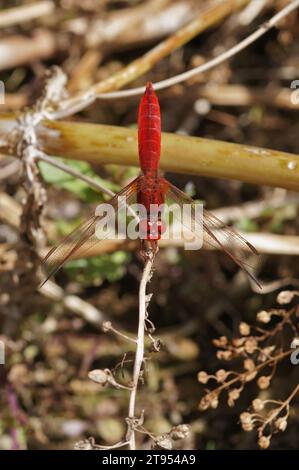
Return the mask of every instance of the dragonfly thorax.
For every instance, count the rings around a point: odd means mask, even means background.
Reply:
[[[137,193],[137,203],[144,205],[148,213],[149,213],[151,209],[151,205],[161,206],[164,202],[163,179],[159,176],[157,172],[147,172],[139,178],[139,181]]]

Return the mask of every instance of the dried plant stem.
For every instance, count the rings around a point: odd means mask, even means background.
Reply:
[[[287,415],[289,415],[289,407],[290,403],[299,391],[299,383],[294,389],[287,399],[283,402],[282,402],[280,406],[276,408],[273,412],[269,414],[269,417],[265,420],[263,424],[260,428],[259,431],[262,435],[265,429],[265,428],[279,416],[281,412],[285,409],[287,410]]]
[[[161,169],[168,171],[193,174],[211,177],[234,179],[254,184],[280,187],[290,190],[299,191],[299,156],[279,151],[200,138],[163,133],[162,138]],[[137,134],[136,130],[117,127],[84,123],[64,122],[53,122],[47,121],[37,128],[37,134],[41,148],[45,153],[71,159],[83,160],[98,164],[117,164],[131,166],[138,164],[137,140]],[[9,153],[9,147],[4,142],[15,122],[0,117],[0,148],[3,153]]]
[[[259,364],[255,367],[254,372],[258,372],[262,370],[266,367],[276,363],[288,356],[290,356],[293,351],[294,350],[288,350],[277,354],[277,355],[272,357],[266,361]],[[231,386],[236,384],[241,381],[241,379],[251,375],[253,371],[244,371],[232,379],[224,383],[216,389],[218,394],[219,393],[224,390],[229,389]],[[210,392],[210,394],[214,394],[215,390]]]
[[[231,58],[246,48],[253,43],[267,32],[293,11],[299,7],[299,0],[293,0],[269,20],[259,27],[256,31],[234,46],[223,53],[199,66],[178,75],[154,84],[156,90],[164,89],[183,82],[193,77],[211,69]],[[77,103],[76,111],[82,109],[97,98],[106,99],[115,99],[139,95],[144,92],[144,87],[142,87],[116,92],[106,93],[101,90],[99,86],[91,88],[86,96],[86,104],[81,98],[81,104]],[[54,118],[61,117],[67,114],[61,113],[54,113]],[[125,80],[121,84],[121,85],[125,84]],[[141,71],[145,73],[146,69]]]
[[[215,2],[209,3],[194,19],[170,37],[160,43],[141,57],[135,60],[118,72],[107,79],[100,82],[94,85],[87,90],[76,95],[66,100],[61,101],[57,110],[52,113],[52,117],[56,119],[71,115],[78,111],[83,109],[96,99],[99,94],[105,93],[111,90],[116,90],[138,78],[143,75],[164,58],[188,42],[193,38],[210,27],[216,24],[229,15],[249,3],[249,0],[222,0]]]
[[[199,93],[200,97],[206,98],[211,104],[219,106],[248,106],[255,105],[260,103],[270,107],[295,110],[299,107],[292,100],[292,90],[288,88],[279,88],[279,87],[264,89],[251,87],[240,85],[214,85],[209,84],[200,88]]]
[[[52,1],[41,1],[34,4],[22,5],[16,7],[2,10],[0,14],[0,28],[3,28],[33,20],[38,18],[42,16],[48,15],[54,11],[55,5]]]
[[[200,138],[163,133],[162,138],[161,169],[168,171],[200,175],[209,177],[233,179],[253,184],[273,186],[295,191],[299,191],[299,155],[256,147]],[[137,132],[132,129],[111,126],[70,122],[47,121],[36,128],[39,144],[45,153],[65,158],[87,161],[98,164],[118,164],[128,166],[138,165],[137,138]],[[0,115],[0,149],[3,154],[12,152],[7,142],[7,137],[16,124],[13,119],[9,119],[7,115]]]
[[[252,244],[253,244],[260,254],[266,254],[292,256],[299,256],[299,237],[295,236],[279,235],[268,233],[247,233],[239,232]],[[117,240],[112,241],[108,240],[103,240],[100,245],[92,246],[88,251],[84,250],[82,254],[79,248],[70,258],[71,260],[76,259],[87,258],[100,255],[104,253],[108,253],[120,249],[124,249],[127,251],[135,251],[138,243],[130,240],[127,241]],[[159,243],[160,248],[173,247],[183,248],[184,240],[162,240]],[[229,239],[227,242],[223,242],[223,245],[231,249],[232,245]],[[213,250],[216,248],[204,244],[203,249],[206,250]]]
[[[83,318],[87,322],[97,327],[102,324],[106,317],[104,313],[98,309],[88,302],[75,295],[67,295],[63,289],[51,280],[48,280],[39,290],[42,295],[50,299],[55,302],[62,302],[65,308],[75,313]]]
[[[53,34],[46,29],[39,29],[34,31],[30,37],[27,36],[17,35],[10,36],[1,40],[0,47],[0,55],[1,59],[0,64],[0,70],[10,69],[25,64],[32,63],[39,60],[45,60],[52,56],[56,48],[55,38]]]
[[[38,152],[37,159],[45,162],[61,170],[70,175],[83,181],[96,190],[104,193],[112,197],[116,194],[108,188],[96,182],[93,178],[89,177],[74,169],[60,161],[47,155],[42,152]]]
[[[132,388],[130,395],[128,414],[129,421],[128,436],[129,446],[130,450],[136,450],[135,432],[134,428],[136,400],[139,379],[143,364],[144,358],[145,323],[147,307],[148,303],[147,299],[146,290],[147,285],[151,278],[154,259],[154,254],[153,254],[147,258],[144,268],[139,290],[139,312],[138,327],[137,344],[134,364]]]

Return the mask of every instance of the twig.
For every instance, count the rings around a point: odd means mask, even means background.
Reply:
[[[260,103],[270,107],[275,107],[285,109],[298,110],[298,105],[292,102],[292,90],[286,88],[282,88],[270,86],[266,88],[253,88],[241,85],[211,85],[209,84],[200,88],[199,93],[200,97],[206,98],[211,104],[222,106],[247,106],[256,105]]]
[[[49,279],[39,290],[42,295],[56,302],[61,302],[65,308],[75,313],[83,318],[87,322],[99,328],[103,322],[106,318],[105,314],[88,302],[75,295],[66,295],[65,291],[59,286]]]
[[[104,193],[112,197],[116,194],[111,190],[103,185],[95,181],[91,178],[72,168],[62,162],[60,162],[47,155],[41,151],[36,151],[35,155],[36,159],[41,160],[75,177],[76,178],[80,179],[88,184],[96,190]],[[138,216],[136,212],[127,204],[125,204],[130,214],[138,220]]]
[[[290,403],[299,391],[299,383],[294,389],[287,399],[283,402],[278,402],[278,404],[280,404],[273,412],[269,414],[268,418],[267,418],[259,429],[259,434],[262,435],[266,427],[278,417],[285,408],[287,412],[285,418],[288,417],[289,413],[289,407]],[[272,401],[272,403],[277,403],[274,401]]]
[[[144,359],[144,341],[145,325],[147,306],[148,305],[146,291],[147,284],[151,278],[154,260],[154,253],[152,252],[147,259],[140,284],[139,295],[139,312],[138,329],[137,344],[134,365],[132,389],[130,393],[128,416],[129,421],[128,428],[127,439],[129,443],[130,450],[135,450],[136,448],[134,422],[136,419],[135,415],[136,397],[139,379]]]
[[[249,25],[260,13],[264,8],[269,1],[270,0],[252,0],[248,5],[239,15],[239,22],[243,25]]]
[[[117,330],[112,324],[110,321],[107,321],[103,323],[102,328],[104,332],[112,331],[115,335],[120,337],[124,339],[129,342],[133,342],[134,344],[138,343],[136,339],[129,336],[121,331]]]
[[[299,256],[299,236],[278,235],[267,233],[246,233],[239,231],[246,239],[250,243],[257,249],[260,254],[267,254],[291,256]],[[75,253],[70,256],[70,260],[74,260],[84,258],[88,258],[115,251],[115,250],[124,249],[127,251],[136,250],[137,243],[133,241],[113,240],[102,240],[101,244],[92,246],[87,250],[88,243],[82,253],[78,248]],[[175,247],[182,248],[184,243],[184,239],[172,239],[174,240],[160,239],[159,244],[160,248]],[[223,240],[223,247],[232,248],[232,243],[228,238],[227,242]],[[215,250],[216,248],[204,243],[203,248],[205,250]],[[214,235],[218,235],[216,231]]]
[[[116,449],[122,447],[123,447],[129,444],[127,441],[120,441],[114,444],[109,446],[105,446],[96,444],[93,437],[89,437],[88,439],[81,441],[77,442],[74,447],[77,450],[109,450]]]
[[[20,171],[20,163],[21,162],[14,160],[10,162],[5,166],[4,167],[0,167],[0,181],[3,180],[4,180],[16,174]]]
[[[0,28],[5,28],[17,24],[23,23],[52,13],[55,7],[54,3],[51,1],[41,1],[34,4],[23,5],[13,8],[5,9],[0,12]]]
[[[206,394],[206,397],[215,395],[216,390],[218,395],[224,390],[228,389],[239,382],[243,382],[245,383],[253,380],[256,378],[252,374],[254,370],[246,370],[239,373],[237,373],[235,377],[228,381],[226,381],[216,389],[211,391]],[[285,358],[291,355],[293,351],[292,349],[278,353],[276,356],[273,356],[269,359],[255,366],[254,372],[259,372],[265,368],[265,367],[270,366],[276,362],[280,361]]]
[[[8,93],[6,91],[3,102],[0,104],[2,112],[6,110],[15,110],[17,111],[21,109],[27,105],[29,100],[29,95],[25,93],[22,92]]]
[[[73,114],[83,109],[93,102],[98,96],[109,91],[118,89],[143,75],[164,58],[199,34],[220,21],[238,9],[248,4],[249,0],[223,0],[210,3],[190,22],[174,34],[157,45],[143,56],[135,60],[118,72],[107,79],[100,82],[94,85],[90,88],[66,100],[61,101],[57,109],[51,113],[53,119],[59,119]],[[143,86],[140,90],[144,91]]]
[[[31,38],[20,35],[12,36],[1,40],[0,49],[0,71],[39,60],[43,59],[47,59],[53,55],[56,47],[55,39],[52,33],[45,29],[35,31]]]
[[[87,176],[65,164],[49,156],[44,153],[39,151],[36,155],[37,159],[45,162],[69,174],[74,177],[79,179],[85,182],[96,190],[107,194],[108,195],[113,197],[115,194],[113,191],[97,182],[92,178]]]
[[[299,196],[296,194],[290,194],[284,195],[285,191],[279,189],[270,192],[265,199],[249,202],[234,206],[221,207],[221,208],[213,210],[213,214],[223,222],[227,224],[245,218],[253,219],[262,216],[263,212],[269,210],[271,207],[271,211],[291,205],[295,206],[299,205]]]
[[[111,53],[134,46],[146,44],[157,41],[166,36],[172,34],[180,29],[189,21],[195,17],[199,10],[202,10],[202,2],[195,0],[161,0],[153,0],[140,2],[135,5],[122,9],[121,16],[118,10],[107,11],[104,21],[102,17],[96,17],[91,21],[85,20],[81,27],[81,34],[84,35],[85,43],[88,48],[104,49]],[[70,21],[68,24],[70,31],[76,30],[76,25],[77,19]]]
[[[234,46],[218,56],[188,71],[162,81],[154,83],[155,90],[161,90],[188,80],[193,77],[209,70],[219,65],[237,54],[253,43],[281,21],[285,17],[299,7],[299,0],[294,0],[276,14],[268,21],[261,26],[253,33],[243,40]],[[144,86],[132,89],[119,91],[120,92],[101,93],[95,91],[96,95],[89,97],[89,104],[97,98],[102,99],[113,99],[141,95],[144,91]],[[81,108],[76,108],[77,111],[85,107],[85,105]]]

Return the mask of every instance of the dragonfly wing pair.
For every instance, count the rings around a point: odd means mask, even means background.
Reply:
[[[196,232],[202,231],[203,239],[203,245],[210,246],[214,248],[223,250],[259,287],[261,287],[253,272],[254,267],[249,265],[246,261],[246,254],[251,253],[255,259],[254,265],[257,265],[258,257],[258,252],[243,236],[225,224],[210,212],[203,208],[202,213],[195,210],[196,202],[185,193],[172,184],[165,180],[164,187],[166,188],[165,197],[169,204],[174,203],[178,205],[181,209],[181,215],[185,205],[191,206],[190,216],[192,219],[190,223],[186,223],[186,228],[191,231],[190,226]],[[181,217],[176,220],[182,224]]]
[[[43,260],[43,266],[50,265],[50,271],[46,278],[41,285],[41,286],[65,264],[79,250],[82,257],[86,256],[90,250],[95,247],[105,239],[111,238],[113,231],[116,227],[112,227],[103,234],[99,235],[97,227],[101,220],[101,216],[94,215],[85,221],[62,240],[60,244],[52,248]],[[129,184],[110,200],[106,202],[116,213],[127,205],[129,206],[136,199],[136,195],[138,178]]]

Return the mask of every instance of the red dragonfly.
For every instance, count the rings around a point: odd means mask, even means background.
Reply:
[[[143,235],[141,239],[141,254],[145,259],[149,250],[156,252],[158,248],[158,243],[166,228],[160,212],[152,213],[150,208],[159,206],[167,200],[183,208],[184,205],[195,206],[195,202],[186,194],[173,185],[160,174],[159,167],[161,144],[161,122],[159,102],[152,84],[148,83],[144,94],[140,102],[138,120],[138,138],[139,158],[141,174],[113,197],[107,204],[119,210],[121,204],[129,207],[134,200],[143,205],[146,212],[144,217],[139,219],[139,226]],[[193,227],[203,229],[205,243],[222,250],[254,281],[259,284],[242,259],[239,249],[249,251],[254,254],[258,254],[254,247],[237,232],[227,226],[209,212],[203,209],[201,221],[197,220],[192,211]],[[43,261],[52,266],[52,271],[44,282],[55,273],[80,249],[80,256],[86,253],[105,238],[109,238],[109,231],[99,239],[96,233],[96,227],[101,217],[95,215],[87,220],[64,239],[61,244],[51,249]]]

